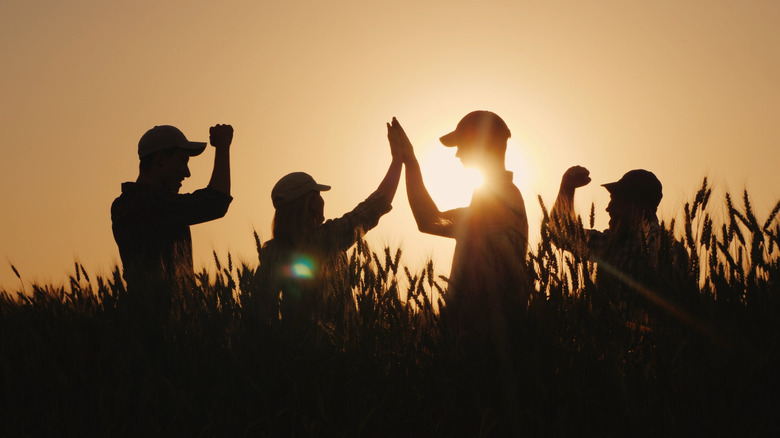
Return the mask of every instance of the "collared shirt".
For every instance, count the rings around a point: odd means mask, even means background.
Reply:
[[[661,228],[657,220],[651,220],[645,219],[630,233],[626,235],[617,235],[611,228],[601,232],[594,230],[587,230],[585,235],[587,240],[588,255],[589,259],[597,263],[597,270],[596,277],[601,290],[605,290],[615,309],[623,309],[629,297],[634,296],[636,287],[647,287],[649,282],[653,282],[657,270],[661,233]]]
[[[125,280],[136,278],[176,278],[180,275],[194,275],[191,236],[189,226],[219,218],[225,215],[232,200],[231,196],[209,188],[201,189],[189,194],[172,193],[153,186],[131,182],[122,183],[122,194],[113,201],[111,208],[112,228],[124,269]]]
[[[375,193],[340,218],[327,220],[317,228],[302,247],[288,249],[272,239],[266,242],[260,252],[259,282],[270,288],[268,292],[269,296],[275,297],[281,292],[283,296],[282,317],[293,308],[306,317],[311,316],[306,313],[323,299],[340,299],[344,297],[327,296],[332,292],[345,294],[350,290],[347,275],[348,265],[346,251],[353,245],[369,230],[375,227],[382,216],[391,210],[391,203],[383,196]]]
[[[448,290],[448,306],[457,307],[456,312],[475,313],[481,308],[488,312],[486,306],[500,306],[506,303],[505,299],[522,301],[528,296],[525,289],[526,269],[525,260],[528,244],[528,224],[523,198],[519,190],[512,182],[513,173],[508,171],[491,180],[486,180],[483,186],[474,191],[469,207],[445,211],[442,215],[452,229],[451,235],[456,239]]]
[[[644,253],[650,256],[651,261],[656,258],[659,249],[661,229],[657,219],[653,221],[643,220],[640,229],[630,236],[618,237],[612,230],[608,229],[603,232],[595,230],[587,230],[586,234],[589,257],[595,261],[608,261],[615,265],[628,269],[637,262],[638,255]]]

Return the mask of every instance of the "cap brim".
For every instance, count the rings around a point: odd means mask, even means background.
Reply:
[[[602,185],[610,194],[614,194],[619,195],[622,193],[625,193],[625,188],[618,182],[614,182],[610,183],[602,184]]]
[[[460,141],[460,137],[457,131],[453,131],[441,137],[440,136],[440,141],[444,146],[449,147],[454,147],[458,145]]]
[[[329,191],[331,188],[331,186],[320,184],[316,184],[315,189],[318,191]]]
[[[199,155],[204,152],[207,145],[207,143],[203,142],[189,142],[185,144],[178,147],[188,152],[189,156],[195,156]]]

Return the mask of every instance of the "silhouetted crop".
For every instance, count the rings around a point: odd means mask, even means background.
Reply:
[[[480,346],[444,336],[442,311],[446,311],[446,278],[437,274],[431,261],[417,271],[403,265],[401,249],[371,250],[362,240],[349,252],[348,290],[333,290],[324,295],[343,299],[306,325],[292,327],[280,318],[276,295],[257,279],[257,263],[239,262],[214,254],[214,265],[198,273],[194,285],[129,293],[117,267],[109,276],[92,276],[77,262],[65,286],[32,284],[17,291],[0,291],[0,345],[2,373],[0,428],[3,436],[36,435],[105,435],[260,436],[301,435],[393,436],[572,435],[623,436],[773,435],[780,432],[777,367],[780,343],[776,321],[780,305],[780,225],[777,219],[780,202],[763,221],[756,217],[746,192],[738,205],[726,194],[724,218],[712,214],[711,188],[705,179],[691,202],[684,206],[678,231],[675,219],[663,223],[659,265],[651,279],[633,278],[636,293],[626,297],[629,319],[611,306],[597,280],[595,263],[559,249],[552,242],[584,232],[582,219],[552,228],[545,209],[540,241],[528,258],[530,300],[526,311],[511,315],[507,336]]]

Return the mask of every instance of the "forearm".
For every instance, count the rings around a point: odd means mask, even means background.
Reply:
[[[405,178],[407,190],[407,195],[411,209],[419,230],[425,232],[430,232],[437,222],[441,214],[426,188],[423,181],[419,163],[415,157],[411,157],[406,160],[406,167]]]
[[[214,165],[211,177],[208,186],[210,188],[218,191],[227,195],[231,195],[230,156],[229,147],[217,147],[215,154]]]
[[[574,217],[573,206],[575,188],[561,185],[558,195],[550,213],[551,217],[561,216],[566,217]]]
[[[577,221],[573,206],[575,187],[567,187],[562,184],[557,198],[550,214],[550,237],[552,241],[557,247],[576,254],[583,257],[587,257],[586,240],[581,228],[578,228]]]
[[[403,165],[402,160],[394,158],[391,163],[384,178],[374,193],[382,196],[388,203],[392,203],[398,186]]]

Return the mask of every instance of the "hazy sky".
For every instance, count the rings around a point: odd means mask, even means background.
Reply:
[[[599,184],[613,181],[632,168],[653,170],[664,184],[661,217],[676,216],[707,174],[721,190],[739,193],[747,187],[762,218],[780,197],[777,152],[780,134],[780,4],[777,0],[561,1],[335,1],[98,1],[4,0],[0,5],[0,54],[3,60],[0,109],[4,156],[0,164],[0,289],[20,287],[9,265],[15,265],[26,282],[64,283],[76,258],[92,273],[108,272],[119,259],[111,232],[109,209],[123,182],[137,178],[137,140],[155,124],[174,124],[193,140],[207,140],[210,124],[233,123],[233,203],[225,219],[193,227],[196,267],[210,262],[212,250],[255,263],[252,229],[270,239],[271,187],[285,173],[302,170],[334,188],[325,195],[326,217],[338,217],[372,193],[391,161],[384,123],[396,115],[407,130],[421,160],[426,183],[442,209],[469,204],[472,175],[463,171],[452,150],[437,143],[470,110],[487,109],[501,114],[513,132],[507,165],[524,195],[531,225],[531,242],[538,240],[538,194],[551,206],[563,171],[576,163],[590,168],[594,183],[577,192],[582,214],[595,201],[599,228],[606,228],[608,194]],[[407,265],[433,257],[443,274],[448,273],[453,242],[417,232],[402,183],[392,210],[369,235],[373,243],[402,247]],[[207,185],[214,153],[211,148],[191,161],[192,177],[184,182],[183,192]]]

